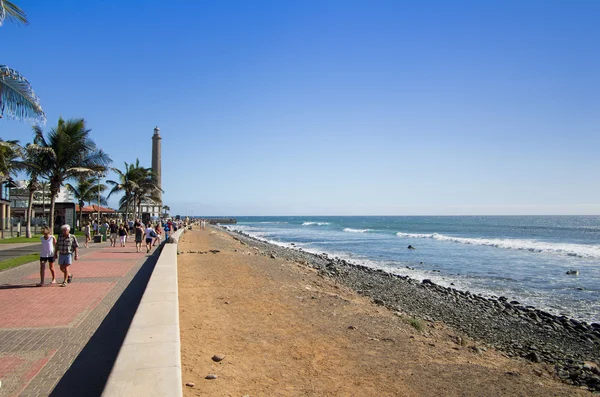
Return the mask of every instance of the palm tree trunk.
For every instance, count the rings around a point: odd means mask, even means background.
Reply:
[[[82,212],[84,202],[80,201],[79,205],[80,209],[79,214],[79,231],[83,230],[82,229],[82,216],[83,210]]]
[[[30,190],[29,193],[29,199],[27,213],[26,234],[26,238],[30,238],[32,237],[31,228],[31,217],[32,213],[33,203],[34,190]]]
[[[55,190],[55,189],[51,187],[50,192],[51,193],[50,204],[49,225],[51,233],[54,233],[55,221],[55,200],[58,193],[58,189]]]

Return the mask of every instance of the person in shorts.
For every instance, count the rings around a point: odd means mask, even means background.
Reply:
[[[64,276],[64,280],[60,287],[65,287],[72,282],[73,276],[70,272],[69,267],[71,264],[74,256],[74,260],[78,260],[78,243],[76,237],[70,233],[70,226],[66,224],[61,227],[61,234],[59,234],[57,243],[55,248],[54,257],[58,259],[58,263]]]
[[[141,252],[142,248],[142,243],[144,236],[144,230],[142,226],[139,222],[136,222],[134,227],[135,232],[135,236],[136,252]]]
[[[36,286],[42,287],[45,283],[45,274],[46,262],[48,262],[48,266],[52,276],[51,284],[56,284],[54,265],[55,258],[54,257],[55,252],[56,238],[50,234],[50,229],[47,227],[43,227],[42,230],[43,236],[40,237],[41,243],[42,244],[40,252],[40,283]]]
[[[115,221],[111,219],[109,227],[110,237],[110,246],[115,248],[117,239],[118,233],[118,227]]]
[[[84,244],[85,248],[87,248],[89,247],[89,243],[91,240],[91,232],[89,223],[86,223],[84,227],[83,226],[83,231],[85,239],[85,243]]]
[[[120,244],[121,247],[125,247],[126,239],[128,234],[126,229],[125,226],[126,225],[121,224],[119,227],[118,232]]]
[[[147,253],[149,253],[151,249],[154,238],[157,236],[154,230],[151,226],[148,226],[145,231],[145,241],[146,243]]]

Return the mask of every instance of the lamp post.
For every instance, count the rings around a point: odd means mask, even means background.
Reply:
[[[100,180],[102,173],[100,172],[98,172],[98,184],[97,182],[98,188],[98,198],[97,196],[98,202],[98,206],[97,211],[98,209],[97,222],[97,230],[99,230],[100,224]]]

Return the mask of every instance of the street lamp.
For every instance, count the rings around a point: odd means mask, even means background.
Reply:
[[[98,202],[98,206],[97,211],[98,209],[97,222],[97,229],[99,232],[100,224],[100,179],[102,175],[102,173],[100,170],[98,173],[98,180],[97,184],[98,188],[98,198],[97,196]]]

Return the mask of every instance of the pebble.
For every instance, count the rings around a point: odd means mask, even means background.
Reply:
[[[218,362],[222,361],[226,356],[224,355],[214,355],[212,358],[213,361]]]
[[[188,382],[184,385],[190,387],[194,387],[195,385],[196,384],[192,382]]]
[[[213,374],[208,374],[205,378],[205,379],[212,380],[217,379],[217,375]]]

